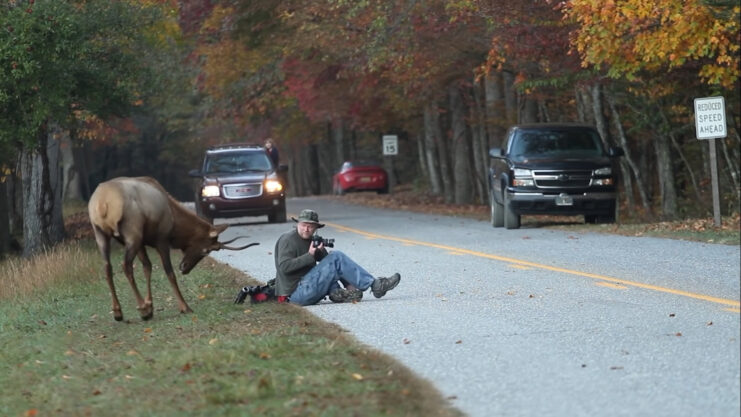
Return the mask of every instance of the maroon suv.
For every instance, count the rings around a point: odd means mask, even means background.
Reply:
[[[270,223],[281,223],[286,221],[285,186],[282,173],[288,170],[286,165],[276,167],[262,146],[250,144],[226,144],[211,147],[206,152],[201,169],[189,171],[189,175],[198,179],[195,197],[195,206],[197,214],[212,223],[215,218],[226,218],[267,215]]]

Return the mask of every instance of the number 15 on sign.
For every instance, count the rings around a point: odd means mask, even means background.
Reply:
[[[382,140],[383,138],[383,155],[398,155],[398,137],[395,135],[383,135]]]

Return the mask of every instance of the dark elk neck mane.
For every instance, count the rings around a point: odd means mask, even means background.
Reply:
[[[210,224],[185,207],[178,201],[168,194],[168,199],[173,217],[173,229],[170,235],[170,246],[176,249],[183,249],[190,245],[190,239],[194,234],[190,231],[194,228],[200,229],[207,233],[211,226]]]

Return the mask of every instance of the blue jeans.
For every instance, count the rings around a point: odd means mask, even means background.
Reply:
[[[343,253],[339,251],[332,251],[306,274],[302,278],[297,287],[290,296],[290,302],[304,306],[316,304],[334,290],[340,288],[339,282],[341,278],[362,291],[368,289],[375,279],[363,268]]]

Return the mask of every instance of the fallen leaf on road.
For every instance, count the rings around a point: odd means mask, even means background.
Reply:
[[[404,345],[405,344],[409,344],[412,342],[409,339],[405,338],[403,340]]]

